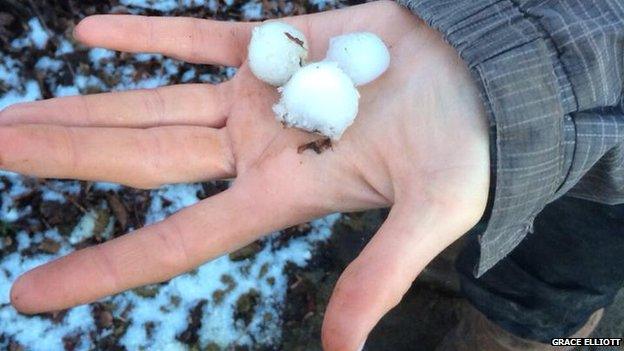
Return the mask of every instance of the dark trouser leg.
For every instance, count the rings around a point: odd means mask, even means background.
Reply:
[[[593,312],[610,304],[618,291],[624,284],[624,205],[609,206],[578,199],[564,197],[549,205],[537,218],[534,225],[535,232],[529,235],[511,254],[479,279],[474,278],[473,273],[477,258],[478,246],[474,235],[468,239],[467,245],[458,258],[457,265],[461,281],[462,291],[475,307],[491,320],[514,335],[527,339],[549,343],[551,338],[568,336],[580,329]]]

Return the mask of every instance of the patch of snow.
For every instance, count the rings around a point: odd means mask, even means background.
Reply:
[[[148,62],[154,60],[159,61],[163,59],[163,55],[159,54],[147,53],[140,53],[133,56],[134,60],[138,62]]]
[[[25,249],[30,246],[30,239],[27,233],[22,231],[17,234],[15,238],[17,242],[17,251],[21,251]]]
[[[159,87],[165,85],[169,82],[169,78],[162,76],[156,76],[144,79],[128,84],[124,84],[124,88],[129,86],[131,90],[132,89],[151,89]],[[125,91],[126,89],[120,89]]]
[[[64,63],[60,60],[52,59],[49,57],[45,56],[41,58],[40,58],[35,65],[35,68],[40,71],[46,71],[53,72],[57,71],[62,68],[62,67]]]
[[[11,43],[12,48],[16,49],[20,49],[29,46],[33,46],[41,50],[45,48],[49,39],[49,35],[44,28],[38,18],[34,17],[28,21],[28,25],[29,29],[28,33],[23,37],[18,38],[14,39]]]
[[[145,9],[150,9],[165,12],[173,11],[173,10],[185,8],[196,8],[206,6],[213,6],[212,1],[196,0],[121,0],[120,3],[125,6],[134,7]]]
[[[24,184],[21,178],[17,175],[13,173],[2,171],[0,171],[0,175],[8,178],[11,183],[11,186],[9,190],[3,189],[1,193],[0,221],[10,223],[15,221],[21,217],[24,213],[18,210],[14,205],[13,199],[18,196],[27,192],[28,188]]]
[[[32,18],[28,23],[29,29],[30,27],[30,32],[28,36],[32,43],[39,49],[44,49],[49,39],[49,35],[44,28],[38,18]]]
[[[24,91],[20,93],[19,91],[15,90],[10,90],[7,94],[0,96],[0,110],[17,103],[33,101],[41,98],[41,93],[39,85],[36,81],[32,80],[26,82],[24,87]]]
[[[336,5],[336,0],[309,0],[309,3],[315,6],[320,10],[326,9],[327,8],[331,6],[331,7],[335,7]]]
[[[20,37],[22,38],[17,38],[11,41],[11,47],[14,49],[19,49],[30,46],[32,44],[29,39],[28,37]]]
[[[54,190],[46,190],[48,191],[44,191],[42,195],[42,199],[45,201],[53,201],[62,203],[66,202],[66,200],[65,196],[61,193]]]
[[[245,3],[241,8],[241,9],[243,13],[243,17],[247,20],[259,20],[263,18],[263,7],[261,2],[250,1],[250,2]]]
[[[179,71],[178,62],[171,59],[166,59],[162,61],[162,67],[164,68],[166,76],[167,75],[174,75],[178,73]]]
[[[21,69],[21,63],[16,60],[9,57],[3,57],[0,61],[0,82],[12,88],[18,88],[21,83],[20,78],[18,74]]]
[[[185,71],[181,79],[181,82],[185,83],[195,79],[196,75],[196,70],[194,69],[190,69],[186,71]]]
[[[227,78],[230,79],[235,76],[235,75],[237,72],[238,71],[236,67],[226,67],[225,69],[225,73]]]
[[[104,61],[108,61],[114,58],[115,58],[115,51],[110,50],[102,48],[94,48],[89,51],[89,57],[92,63],[97,67]]]
[[[99,90],[106,90],[106,84],[99,78],[93,75],[88,76],[82,75],[76,75],[74,82],[75,86],[82,91],[85,91],[92,87]]]
[[[215,78],[216,77],[212,74],[203,74],[198,77],[198,79],[199,81],[205,83],[209,83],[216,84],[220,82]]]
[[[198,202],[197,194],[203,189],[200,184],[176,184],[162,187],[151,192],[151,202],[150,207],[146,216],[146,224],[150,224],[161,221],[170,215],[185,207],[190,206]],[[169,204],[167,207],[162,206],[165,202]]]
[[[72,244],[76,244],[94,235],[94,230],[96,225],[97,215],[96,211],[91,210],[83,216],[74,228],[71,233],[69,237],[69,242]]]
[[[51,180],[47,180],[43,188],[44,193],[47,191],[54,191],[60,194],[74,195],[78,195],[81,190],[80,181],[69,181]]]
[[[66,39],[61,39],[59,42],[59,47],[58,47],[56,52],[55,53],[56,56],[61,56],[70,53],[74,52],[74,47],[72,43]]]
[[[93,188],[96,190],[103,191],[118,191],[123,187],[119,184],[115,183],[102,182],[98,182],[93,184]]]
[[[90,211],[84,214],[79,221],[70,234],[68,239],[69,243],[74,245],[79,243],[97,234],[104,238],[108,238],[112,233],[114,226],[114,222],[113,218],[109,218],[107,225],[101,233],[96,233],[96,226],[99,219],[100,213],[94,210],[90,210]]]
[[[292,1],[287,1],[289,2],[285,2],[283,9],[283,12],[286,13],[292,13],[294,9],[294,6]]]
[[[58,85],[54,91],[54,95],[55,97],[59,97],[72,96],[79,95],[80,93],[79,89],[75,86],[68,86]]]

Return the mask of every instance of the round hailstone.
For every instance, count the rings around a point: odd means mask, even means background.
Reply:
[[[289,80],[292,75],[304,65],[308,55],[308,45],[304,34],[292,26],[282,22],[276,21],[270,21],[254,28],[248,49],[248,53],[249,65],[252,72],[258,79],[275,86],[280,86],[285,84]]]
[[[357,32],[342,35],[331,38],[325,60],[330,61],[337,62],[339,66],[352,80],[356,86],[367,84],[375,79],[385,72],[389,65],[390,59],[389,51],[381,39],[373,33],[365,32]]]
[[[273,108],[277,119],[290,127],[294,127],[311,132],[318,132],[334,140],[338,140],[348,126],[352,124],[357,114],[359,95],[351,80],[338,66],[336,62],[320,62],[307,65],[296,72],[284,87],[278,88],[281,93],[280,101]]]

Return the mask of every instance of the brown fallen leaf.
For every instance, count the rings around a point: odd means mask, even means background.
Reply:
[[[125,230],[128,223],[128,212],[125,206],[117,194],[113,193],[107,193],[106,197],[108,204],[112,211],[115,217],[121,226],[122,230]]]

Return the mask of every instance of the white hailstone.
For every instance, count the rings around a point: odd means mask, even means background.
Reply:
[[[365,32],[357,32],[342,35],[331,38],[325,60],[330,61],[337,62],[339,67],[350,77],[356,86],[364,85],[372,81],[385,72],[389,65],[390,59],[389,51],[381,39],[373,33]]]
[[[252,72],[258,79],[275,86],[280,86],[286,83],[294,73],[304,65],[308,55],[308,45],[304,34],[289,24],[277,21],[270,21],[254,28],[248,49],[249,66]]]
[[[358,112],[358,106],[359,94],[350,78],[338,67],[337,63],[324,61],[307,65],[296,72],[284,87],[278,88],[281,93],[280,101],[273,107],[277,119],[290,127],[295,127],[311,132],[318,132],[334,140],[338,140],[348,126],[352,124]]]

